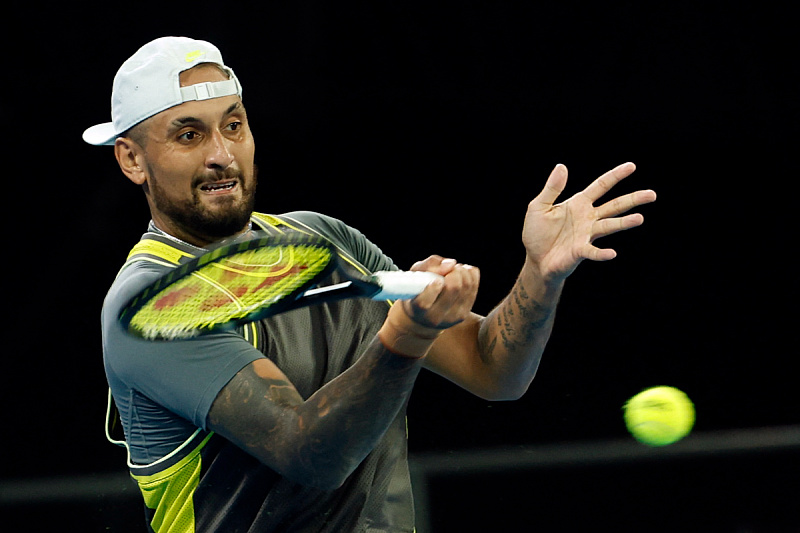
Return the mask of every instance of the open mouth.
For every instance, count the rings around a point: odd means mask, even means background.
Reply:
[[[235,188],[237,183],[236,180],[226,180],[222,181],[210,183],[206,183],[200,186],[200,190],[204,192],[211,193],[223,193],[227,191],[231,190]]]

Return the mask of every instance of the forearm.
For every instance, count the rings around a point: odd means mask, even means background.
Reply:
[[[209,427],[231,440],[277,472],[298,482],[327,489],[338,487],[375,447],[405,404],[421,367],[421,357],[433,341],[416,340],[412,345],[423,352],[410,354],[392,345],[392,337],[385,323],[381,333],[372,340],[354,365],[304,400],[280,370],[267,360],[259,360],[240,371],[223,390],[215,401],[209,414]]]
[[[295,466],[295,475],[314,485],[333,487],[340,485],[375,447],[406,402],[421,367],[419,361],[391,353],[376,339],[368,347],[357,364],[316,392],[296,410],[296,419],[289,429],[293,459],[287,457],[286,464]]]
[[[552,330],[557,305],[563,286],[563,281],[546,281],[531,263],[526,262],[509,295],[482,321],[478,334],[478,348],[479,356],[491,375],[499,397],[518,398],[526,391],[536,373],[544,350]]]

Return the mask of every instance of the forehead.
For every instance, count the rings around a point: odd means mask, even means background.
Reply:
[[[244,107],[237,95],[228,96],[199,101],[187,102],[166,110],[153,117],[165,127],[168,128],[177,124],[192,123],[214,123],[234,113],[244,114]]]

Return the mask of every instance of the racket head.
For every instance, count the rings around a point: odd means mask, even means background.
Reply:
[[[335,268],[337,253],[333,244],[323,237],[299,235],[261,237],[216,248],[172,270],[141,291],[122,308],[119,318],[121,324],[131,335],[150,340],[172,340],[189,338],[217,331],[233,329],[239,325],[279,313],[291,307],[296,298]]]

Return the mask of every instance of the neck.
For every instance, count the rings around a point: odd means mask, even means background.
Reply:
[[[165,236],[177,242],[200,249],[204,249],[213,244],[224,244],[231,241],[248,237],[253,232],[252,227],[252,222],[249,221],[244,229],[230,236],[211,240],[205,238],[190,236],[177,236],[174,232],[164,228],[154,220],[150,220],[149,229],[154,232]]]

